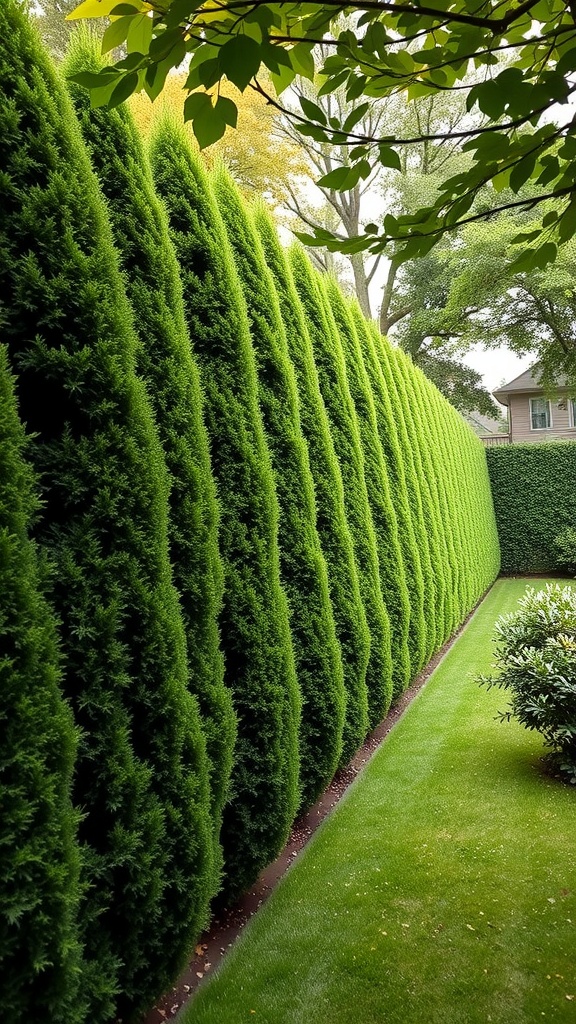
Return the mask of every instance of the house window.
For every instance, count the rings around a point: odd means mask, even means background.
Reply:
[[[549,400],[542,398],[532,398],[530,401],[531,429],[536,430],[546,429],[551,427],[551,413]]]
[[[569,399],[570,417],[570,424],[572,427],[576,427],[576,399]]]

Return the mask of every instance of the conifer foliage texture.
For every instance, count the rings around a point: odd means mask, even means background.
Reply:
[[[308,808],[332,779],[341,754],[344,710],[344,689],[342,664],[329,595],[327,571],[317,532],[314,487],[300,421],[300,407],[294,370],[289,358],[287,342],[274,283],[255,227],[230,176],[222,168],[215,178],[215,191],[230,241],[247,304],[258,375],[258,391],[275,479],[280,511],[279,533],[281,577],[289,600],[296,669],[303,702],[300,730],[300,767],[301,807]]]
[[[189,688],[198,699],[207,748],[211,785],[215,886],[219,883],[221,861],[219,833],[231,768],[235,723],[229,690],[224,686],[224,670],[217,625],[222,598],[223,575],[218,543],[218,516],[215,489],[210,466],[207,436],[202,416],[202,394],[185,319],[179,268],[169,233],[166,212],[154,188],[151,170],[132,116],[125,104],[115,108],[91,108],[88,93],[77,85],[70,88],[83,135],[108,206],[116,245],[122,256],[128,296],[133,309],[137,336],[136,369],[146,381],[169,474],[169,536],[171,564],[186,629]],[[64,69],[68,75],[80,69],[97,69],[103,64],[93,37],[79,32],[72,42]]]
[[[221,509],[220,545],[225,567],[224,604],[220,619],[226,681],[232,691],[238,726],[231,799],[225,809],[222,833],[225,870],[223,897],[229,900],[249,886],[284,844],[298,804],[298,733],[300,704],[289,625],[287,601],[280,584],[278,537],[278,505],[257,394],[256,364],[249,333],[246,307],[223,223],[209,181],[184,132],[177,124],[161,122],[152,145],[152,162],[158,190],[165,201],[182,274],[187,321],[201,372],[213,469],[218,484]]]
[[[63,687],[80,730],[72,800],[82,813],[79,831],[82,853],[81,935],[84,943],[82,982],[91,1021],[105,1021],[141,1011],[171,979],[204,922],[212,877],[208,784],[205,749],[194,699],[188,694],[184,630],[168,561],[166,470],[146,394],[134,371],[135,340],[105,211],[68,98],[18,3],[7,0],[0,5],[0,105],[3,195],[0,225],[0,318],[15,378],[21,419],[31,436],[30,457],[42,486],[42,504],[33,537],[54,562],[53,602],[62,625]]]
[[[46,602],[35,549],[28,536],[32,517],[37,511],[29,466],[24,462],[25,434],[19,421],[5,348],[0,346],[0,782],[1,786],[0,847],[3,853],[0,886],[0,997],[3,1015],[16,1023],[33,1020],[49,1020],[57,1024],[75,1024],[82,1021],[83,1002],[79,992],[80,950],[77,925],[79,850],[76,840],[77,818],[71,803],[72,772],[76,741],[72,717],[59,689],[60,670],[54,618]]]

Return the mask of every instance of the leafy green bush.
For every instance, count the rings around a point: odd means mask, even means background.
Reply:
[[[495,626],[496,666],[501,672],[497,677],[481,677],[480,682],[490,688],[495,686],[512,691],[511,709],[500,714],[503,721],[515,716],[527,729],[540,731],[552,753],[548,759],[555,769],[576,785],[576,591],[569,585],[548,584],[544,590],[537,592],[530,587],[519,603],[519,611],[499,618]]]
[[[572,527],[566,527],[553,539],[553,546],[556,552],[556,563],[562,569],[571,572],[576,572],[576,528]]]

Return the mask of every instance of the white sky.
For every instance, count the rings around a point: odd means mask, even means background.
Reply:
[[[482,375],[485,387],[490,391],[512,380],[533,364],[536,360],[534,353],[521,357],[512,353],[506,348],[485,351],[478,346],[471,350],[462,360]]]

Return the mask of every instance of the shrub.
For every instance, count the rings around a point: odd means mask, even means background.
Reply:
[[[529,729],[539,731],[552,752],[548,759],[555,769],[576,785],[576,591],[570,586],[548,584],[544,590],[538,592],[530,587],[519,603],[519,611],[499,618],[495,628],[496,658],[495,666],[500,670],[497,677],[481,677],[481,684],[510,690],[512,694],[510,709],[499,716],[506,721],[513,716]]]
[[[0,773],[1,787],[0,846],[3,854],[0,887],[0,995],[3,1017],[15,1023],[45,1020],[58,1024],[76,1024],[84,1019],[84,1001],[79,988],[78,887],[80,854],[76,838],[78,820],[71,803],[72,773],[77,740],[69,707],[65,704],[59,688],[60,669],[54,617],[45,601],[36,550],[27,533],[39,506],[33,494],[31,473],[23,457],[26,448],[24,431],[19,421],[4,347],[0,346]]]
[[[16,0],[0,2],[0,116],[3,195],[0,229],[0,285],[2,330],[14,371],[20,416],[32,440],[26,452],[41,483],[41,505],[33,536],[55,565],[50,596],[61,622],[62,686],[80,729],[72,801],[83,812],[78,832],[83,851],[81,923],[85,952],[81,985],[94,1022],[143,1011],[173,977],[205,921],[212,877],[208,779],[205,749],[195,701],[188,692],[184,627],[169,564],[167,525],[167,473],[146,392],[135,371],[135,337],[106,212],[67,94]]]
[[[367,727],[366,667],[368,662],[370,641],[362,599],[351,534],[345,511],[343,482],[339,463],[336,455],[327,412],[320,389],[318,374],[314,359],[308,321],[298,295],[290,266],[270,217],[260,207],[257,212],[257,221],[268,263],[273,273],[290,354],[295,369],[300,397],[302,430],[308,445],[310,464],[315,487],[318,517],[317,525],[323,552],[328,566],[330,594],[343,663],[346,709],[343,731],[341,764],[347,764],[362,741]]]
[[[224,668],[216,621],[222,604],[223,572],[218,546],[218,512],[202,410],[203,403],[198,373],[185,320],[182,289],[176,255],[170,238],[166,212],[154,188],[151,170],[131,114],[127,106],[92,108],[88,91],[78,86],[69,86],[84,139],[108,206],[116,246],[122,257],[128,297],[132,305],[137,334],[136,367],[147,385],[170,478],[168,534],[172,569],[186,631],[189,689],[198,701],[207,748],[211,788],[211,813],[214,836],[214,889],[219,888],[221,867],[220,832],[223,807],[227,796],[235,734],[235,721],[230,692],[224,684]],[[64,68],[67,75],[83,70],[98,70],[102,65],[99,40],[85,30],[74,34]]]
[[[556,553],[556,564],[563,570],[572,573],[576,572],[576,528],[568,526],[563,529],[553,540],[553,546]]]
[[[299,736],[300,762],[301,810],[310,807],[333,777],[341,754],[345,699],[342,662],[329,595],[327,570],[317,531],[314,487],[306,444],[303,438],[295,373],[288,354],[288,345],[273,279],[251,216],[229,174],[222,167],[214,177],[215,192],[231,245],[246,301],[258,375],[258,394],[271,456],[280,510],[279,540],[281,577],[288,598],[297,674],[303,701]]]
[[[238,719],[238,734],[229,801],[224,811],[222,835],[225,872],[222,899],[232,900],[252,884],[263,867],[273,859],[285,843],[299,802],[298,734],[300,707],[286,597],[281,587],[278,541],[278,504],[257,392],[256,363],[249,332],[247,311],[226,233],[209,180],[183,126],[166,119],[159,124],[151,148],[153,170],[158,190],[165,202],[182,275],[186,316],[200,370],[205,402],[205,415],[221,510],[220,546],[225,568],[224,602],[219,622],[225,659],[225,679],[232,692]]]

